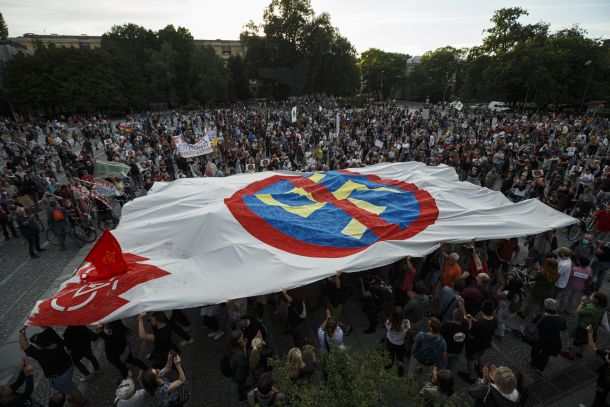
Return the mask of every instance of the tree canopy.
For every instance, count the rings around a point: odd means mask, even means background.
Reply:
[[[171,25],[156,31],[131,23],[113,26],[101,39],[101,49],[63,48],[39,44],[33,56],[17,55],[6,64],[5,95],[15,110],[22,112],[37,110],[47,112],[142,111],[154,102],[164,102],[170,107],[198,105],[216,105],[257,96],[281,98],[291,95],[316,94],[351,96],[360,90],[381,99],[402,97],[411,100],[449,101],[457,98],[468,101],[502,100],[515,105],[528,104],[544,107],[550,104],[578,106],[589,100],[604,100],[610,92],[610,48],[607,41],[589,37],[585,30],[577,25],[552,32],[548,23],[523,24],[520,20],[529,13],[520,7],[498,9],[491,18],[482,43],[469,49],[446,46],[425,53],[417,64],[408,64],[409,55],[370,48],[358,57],[353,46],[332,24],[330,14],[315,12],[309,0],[272,0],[264,10],[262,24],[246,23],[240,37],[246,52],[244,57],[234,55],[224,60],[213,48],[197,45],[188,29]],[[8,38],[8,30],[0,13],[0,40]],[[250,84],[258,83],[259,94],[250,94]]]

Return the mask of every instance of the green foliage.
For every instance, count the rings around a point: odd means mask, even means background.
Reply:
[[[454,89],[462,82],[461,73],[463,65],[463,61],[466,51],[462,49],[457,49],[450,46],[446,46],[424,54],[421,59],[421,63],[414,67],[413,71],[407,80],[409,97],[416,100],[426,100],[428,97],[430,101],[435,102],[446,100],[450,100]]]
[[[133,111],[146,110],[151,102],[165,102],[172,106],[188,105],[193,101],[205,104],[226,102],[229,98],[229,73],[220,57],[210,48],[201,49],[195,47],[192,35],[186,28],[169,25],[157,32],[133,24],[127,24],[115,27],[102,36],[102,47],[97,49],[80,49],[38,45],[35,54],[30,57],[19,55],[7,63],[6,95],[17,111],[41,110],[51,114],[58,112]],[[243,94],[244,77],[240,79],[240,98]]]
[[[411,56],[398,53],[385,52],[379,49],[371,48],[361,54],[359,65],[361,75],[366,84],[364,89],[368,93],[374,93],[379,94],[382,90],[381,98],[386,98],[390,94],[391,88],[397,82],[404,77],[405,72],[406,62]]]
[[[326,12],[316,16],[309,0],[272,0],[264,12],[264,23],[259,26],[251,22],[246,25],[240,37],[247,47],[245,62],[247,75],[251,78],[257,78],[260,68],[280,68],[293,69],[298,65],[305,63],[308,68],[305,74],[305,93],[324,93],[338,95],[354,94],[358,84],[358,75],[356,67],[355,50],[346,38],[340,35],[339,31],[331,24],[330,16]]]
[[[8,28],[4,19],[3,15],[0,12],[0,41],[4,41],[8,40],[9,32],[8,33]]]
[[[361,350],[355,351],[350,348],[341,351],[337,350],[324,354],[320,362],[327,374],[326,383],[322,379],[321,369],[306,383],[294,384],[290,379],[288,370],[283,360],[273,360],[274,368],[273,373],[275,386],[287,395],[292,407],[319,406],[354,407],[385,406],[404,406],[407,401],[415,398],[415,390],[412,382],[404,378],[399,377],[394,369],[387,370],[383,367],[389,362],[387,354],[378,350]]]
[[[497,10],[491,20],[493,26],[484,31],[486,35],[482,44],[467,51],[446,47],[425,54],[419,65],[414,68],[407,80],[409,98],[415,100],[425,100],[428,96],[433,102],[458,98],[478,101],[502,100],[517,106],[533,102],[540,108],[545,108],[550,104],[578,105],[587,100],[605,100],[610,90],[610,63],[610,48],[604,47],[601,40],[588,38],[586,31],[576,26],[550,33],[548,23],[522,24],[518,20],[529,13],[525,10],[517,7]],[[585,96],[585,87],[589,92]]]

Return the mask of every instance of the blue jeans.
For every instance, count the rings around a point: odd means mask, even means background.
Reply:
[[[457,367],[458,362],[459,360],[460,354],[454,354],[448,353],[447,356],[447,370],[454,372]]]
[[[73,382],[74,367],[72,364],[66,371],[57,376],[49,378],[48,379],[52,387],[59,392],[67,396],[71,394],[76,388]]]

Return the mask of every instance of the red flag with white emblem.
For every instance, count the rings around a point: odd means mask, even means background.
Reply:
[[[90,282],[109,279],[113,277],[124,273],[128,271],[128,266],[123,257],[121,246],[112,234],[106,229],[96,244],[84,260],[93,264],[94,268],[90,268],[90,272],[86,272],[81,275],[82,281]]]

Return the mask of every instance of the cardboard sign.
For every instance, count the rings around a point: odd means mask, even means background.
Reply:
[[[132,150],[127,150],[126,154],[128,157],[132,157],[135,156],[135,152]]]
[[[532,172],[532,176],[536,178],[539,178],[544,177],[544,171],[542,170],[533,170]]]
[[[270,161],[269,159],[263,159],[262,161],[261,159],[260,165],[263,167],[267,167],[269,165]]]
[[[246,172],[249,173],[254,173],[256,168],[255,164],[251,163],[247,164],[246,165]]]
[[[103,141],[105,145],[109,145],[113,142],[112,141],[111,139],[104,139],[104,141]]]

